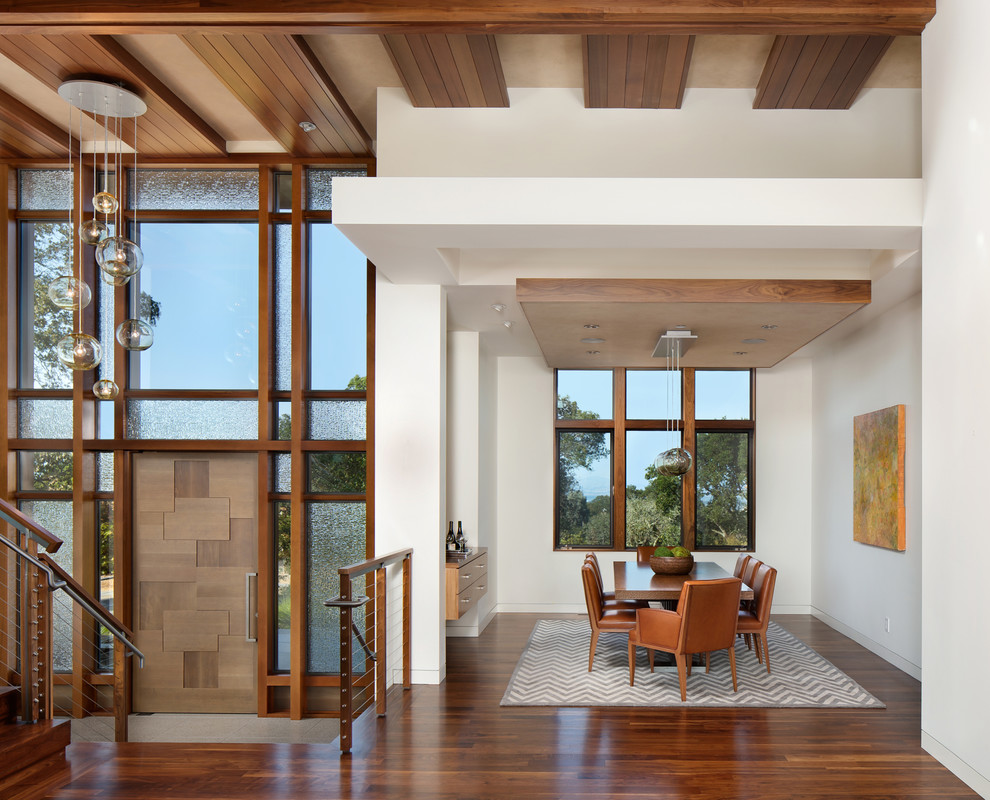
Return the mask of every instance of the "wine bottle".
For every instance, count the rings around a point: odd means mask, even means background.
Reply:
[[[462,522],[458,521],[457,531],[456,538],[457,545],[457,549],[461,551],[467,551],[467,546],[466,538],[464,535],[462,528]]]
[[[458,543],[454,533],[453,521],[449,521],[448,531],[446,538],[446,551],[453,552],[458,549]]]

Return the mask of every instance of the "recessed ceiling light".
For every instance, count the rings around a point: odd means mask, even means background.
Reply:
[[[309,121],[299,121],[299,126],[304,132],[309,133],[315,131],[317,127],[313,122]]]
[[[511,328],[513,323],[509,320],[504,320],[503,323],[504,327],[509,328]]]
[[[600,354],[600,351],[596,350],[589,350],[585,352],[589,355],[596,355]]]
[[[603,343],[607,340],[603,338],[591,337],[581,339],[581,342],[587,344],[596,344]]]
[[[747,355],[747,351],[735,351],[734,354],[736,356],[742,356]]]
[[[775,324],[765,324],[760,327],[765,330],[773,330],[779,327]]]
[[[489,307],[493,310],[497,312],[503,312],[507,305],[500,303],[494,303]]]
[[[675,329],[682,330],[687,328],[687,326],[683,324],[681,324],[675,326]]]
[[[582,326],[586,329],[598,329],[600,325],[592,323],[588,323],[590,324],[585,324]]]
[[[751,344],[761,344],[766,342],[766,340],[761,338],[748,338],[743,340],[741,339],[742,343]]]

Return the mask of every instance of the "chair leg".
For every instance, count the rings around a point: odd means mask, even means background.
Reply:
[[[655,652],[652,648],[647,648],[651,673],[655,672],[654,671],[655,659]]]
[[[770,663],[767,634],[765,630],[760,633],[760,638],[762,642],[762,648],[767,671],[768,675],[770,672]]]
[[[635,660],[636,654],[636,646],[630,637],[628,645],[629,685],[634,687]]]
[[[687,676],[691,676],[693,664],[693,654],[685,654],[686,660],[686,664]]]
[[[682,653],[677,653],[675,656],[678,672],[680,688],[680,693],[682,702],[686,701],[686,674],[687,666],[685,661],[691,657],[687,657]]]
[[[599,633],[598,629],[592,628],[591,632],[591,636],[588,671],[592,672],[593,662],[596,650]]]
[[[705,652],[705,668],[706,674],[710,673],[710,652]]]
[[[728,649],[728,653],[730,662],[730,668],[732,679],[733,689],[734,693],[738,691],[737,684],[736,661],[734,647],[730,646]]]
[[[761,649],[761,640],[759,634],[750,634],[753,641],[753,649],[754,649],[760,664],[763,664],[763,655]]]

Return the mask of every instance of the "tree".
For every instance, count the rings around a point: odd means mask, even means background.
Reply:
[[[652,463],[645,469],[644,476],[647,483],[643,490],[631,485],[626,488],[626,542],[628,546],[665,544],[669,546],[680,544],[682,539],[681,522],[681,477],[660,475]]]
[[[578,484],[575,473],[580,469],[589,470],[597,462],[609,455],[607,434],[599,431],[561,431],[558,437],[557,485],[558,497],[558,541],[561,546],[579,546],[609,545],[611,541],[611,498],[607,496],[596,497],[589,503]],[[565,419],[599,419],[598,413],[581,410],[576,403],[567,396],[558,397],[558,417]]]
[[[700,546],[746,546],[748,539],[748,436],[744,433],[704,433],[697,436],[696,468],[697,472],[697,539]]]

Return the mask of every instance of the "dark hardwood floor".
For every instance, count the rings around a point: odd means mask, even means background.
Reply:
[[[255,800],[359,798],[492,798],[518,800],[561,798],[811,798],[936,798],[979,797],[920,748],[920,683],[808,615],[774,618],[885,702],[886,710],[545,708],[505,707],[498,704],[517,659],[539,615],[499,615],[479,639],[448,639],[448,680],[440,687],[419,686],[392,694],[387,719],[367,714],[356,723],[353,755],[341,756],[335,745],[130,743],[121,745],[78,743],[69,746],[72,782],[48,796],[61,799],[117,798],[130,800],[251,798]]]

